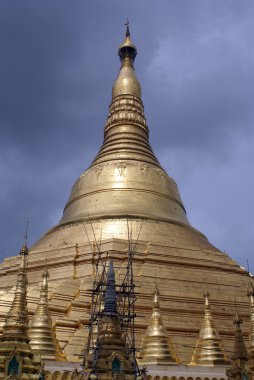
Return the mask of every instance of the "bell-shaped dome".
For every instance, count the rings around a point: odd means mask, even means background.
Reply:
[[[135,73],[133,64],[137,53],[137,49],[131,40],[129,30],[127,29],[126,37],[118,52],[121,62],[120,72],[113,86],[111,103],[108,117],[104,133],[104,139],[101,149],[89,169],[85,171],[75,183],[65,209],[60,224],[91,219],[118,217],[130,217],[143,218],[189,225],[176,183],[167,174],[162,168],[154,154],[149,142],[149,132],[144,113],[144,109],[141,97],[141,88]]]

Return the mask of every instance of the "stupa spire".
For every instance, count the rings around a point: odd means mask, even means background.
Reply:
[[[116,294],[115,275],[114,268],[112,259],[109,262],[109,266],[107,274],[107,285],[105,294],[104,305],[103,314],[112,315],[116,315],[117,313],[117,305]]]
[[[116,287],[113,261],[110,259],[107,274],[107,281],[104,302],[104,308],[102,309],[98,323],[98,328],[95,351],[91,354],[88,354],[86,359],[87,363],[86,370],[95,374],[98,380],[105,380],[113,378],[117,378],[129,380],[134,380],[133,364],[129,357],[129,348],[123,335],[120,319],[117,309]]]
[[[241,327],[242,321],[239,315],[236,306],[235,309],[235,318],[233,324],[234,322],[235,328],[235,337],[234,348],[233,352],[232,357],[231,356],[232,362],[231,367],[226,370],[226,374],[229,380],[230,380],[248,379],[248,377],[246,365],[247,361],[247,352],[242,332]]]
[[[45,268],[42,275],[42,282],[41,286],[39,302],[35,313],[33,317],[29,331],[30,344],[34,352],[40,353],[43,359],[60,360],[66,360],[58,344],[53,326],[48,304],[48,282],[49,274],[47,268]]]
[[[10,309],[6,317],[5,323],[3,327],[3,338],[15,338],[29,343],[29,339],[27,334],[28,324],[28,315],[26,298],[27,288],[27,273],[26,275],[28,249],[25,241],[25,243],[20,252],[21,260],[19,269],[17,274],[17,278],[14,298]]]
[[[129,24],[126,23],[126,33],[124,42],[119,46],[118,53],[121,63],[122,64],[121,68],[126,65],[129,66],[133,67],[133,64],[135,60],[137,54],[137,50],[136,46],[132,42],[129,28]],[[138,96],[141,97],[141,92],[138,92]]]
[[[247,350],[245,344],[243,335],[241,327],[242,321],[242,320],[239,315],[237,308],[236,307],[235,314],[234,324],[235,326],[235,336],[234,349],[232,357],[232,361],[237,361],[241,367],[247,360]]]
[[[75,184],[65,208],[60,224],[66,224],[78,221],[117,217],[144,218],[176,223],[189,226],[185,211],[176,184],[161,167],[151,147],[149,140],[149,131],[145,117],[144,108],[141,98],[141,87],[136,75],[134,67],[134,61],[138,50],[132,41],[128,24],[123,42],[118,49],[118,53],[121,63],[120,71],[112,89],[112,97],[107,120],[104,130],[104,141],[96,157],[89,168],[82,174]]]
[[[143,104],[141,99],[142,93],[140,83],[135,74],[134,63],[137,53],[137,48],[132,42],[128,23],[127,25],[125,39],[118,49],[118,53],[121,63],[120,71],[112,89],[112,101],[110,107],[109,114],[104,133],[104,141],[100,151],[93,164],[100,163],[114,159],[138,159],[142,161],[149,162],[159,166],[158,161],[153,152],[148,140],[148,136],[149,132],[145,117]]]
[[[139,363],[144,364],[150,364],[173,365],[177,364],[177,360],[175,352],[174,353],[172,349],[172,345],[169,341],[168,335],[164,326],[160,311],[159,298],[159,291],[156,285],[154,295],[153,309],[151,319],[144,338],[141,350]]]
[[[20,252],[21,259],[19,269],[17,274],[17,278],[14,298],[9,311],[7,314],[3,328],[3,334],[0,338],[0,378],[5,378],[10,375],[16,376],[21,379],[33,377],[34,379],[39,378],[39,373],[41,366],[40,356],[34,354],[30,347],[28,333],[28,317],[27,302],[26,298],[27,294],[27,263],[28,249],[26,243],[27,239],[25,239],[25,243]]]
[[[129,24],[129,20],[128,17],[125,24],[126,28],[126,37],[130,36]]]
[[[229,363],[226,358],[222,348],[221,339],[213,323],[211,310],[210,303],[210,295],[207,288],[204,293],[205,302],[204,311],[204,317],[199,334],[199,337],[192,358],[190,365],[202,365],[206,366],[221,365],[225,365]]]

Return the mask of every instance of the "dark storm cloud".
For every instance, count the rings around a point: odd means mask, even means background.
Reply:
[[[251,203],[254,185],[251,173],[253,162],[253,91],[254,87],[253,29],[252,17],[254,10],[253,1],[215,0],[189,0],[122,2],[116,1],[25,1],[0,2],[0,134],[0,164],[1,186],[0,192],[1,256],[15,255],[21,241],[26,219],[31,220],[30,241],[34,240],[58,221],[74,180],[89,164],[102,142],[103,126],[107,116],[111,87],[119,69],[119,63],[116,50],[123,37],[123,24],[126,17],[130,18],[133,39],[138,48],[136,70],[142,84],[145,107],[153,145],[164,166],[178,182],[191,222],[208,236],[213,243],[226,250],[243,263],[251,251],[254,241]]]

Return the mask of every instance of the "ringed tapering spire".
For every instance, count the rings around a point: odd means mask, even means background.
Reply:
[[[118,53],[121,63],[120,71],[112,89],[112,99],[109,114],[104,133],[104,141],[101,150],[93,163],[103,162],[114,159],[137,159],[150,162],[159,166],[159,164],[153,152],[148,140],[148,129],[145,117],[143,104],[141,98],[142,95],[140,83],[135,74],[134,63],[137,53],[136,47],[132,42],[129,29],[127,29],[125,39],[118,49]]]
[[[129,27],[127,24],[126,34],[123,42],[118,49],[118,53],[121,63],[120,71],[112,89],[112,97],[107,120],[104,130],[104,141],[96,157],[90,167],[80,177],[75,183],[65,209],[60,224],[66,224],[78,221],[122,217],[149,219],[176,223],[181,225],[190,226],[176,184],[161,167],[151,147],[149,140],[149,131],[146,120],[141,95],[141,87],[135,72],[134,65],[137,50],[131,38]]]
[[[210,303],[210,295],[207,288],[204,293],[205,302],[204,313],[205,314],[199,334],[199,337],[192,358],[190,365],[194,366],[199,365],[208,366],[221,365],[225,365],[229,363],[229,362],[226,358],[222,348],[221,339],[214,325],[212,318]]]
[[[0,379],[5,378],[10,375],[13,375],[20,379],[38,379],[41,363],[40,356],[34,354],[30,347],[28,333],[28,317],[27,302],[26,298],[27,294],[27,263],[28,249],[25,241],[25,243],[20,252],[21,260],[19,269],[17,275],[17,279],[15,293],[10,310],[7,314],[3,328],[3,334],[0,338]]]
[[[112,260],[110,260],[107,275],[107,279],[104,302],[104,307],[101,312],[98,322],[98,330],[95,351],[87,356],[87,371],[95,372],[97,380],[106,380],[116,378],[130,380],[134,380],[133,364],[129,357],[129,348],[124,338],[119,314],[117,308],[117,300],[114,265]]]
[[[13,301],[10,309],[6,317],[5,323],[3,327],[3,338],[6,339],[10,338],[24,341],[29,342],[27,331],[28,327],[28,316],[26,296],[27,294],[27,273],[26,275],[28,249],[26,243],[22,247],[20,254],[21,258],[20,267],[17,274],[17,279],[15,293]]]
[[[112,315],[116,315],[117,313],[117,305],[116,294],[115,275],[114,268],[112,259],[109,262],[109,266],[107,276],[107,285],[105,293],[104,305],[103,314]]]
[[[177,358],[172,346],[171,342],[169,342],[168,335],[164,326],[160,311],[159,298],[159,291],[156,285],[154,293],[154,299],[152,315],[149,325],[146,332],[141,349],[139,362],[142,364],[173,365],[177,364]]]
[[[39,304],[38,302],[37,308],[32,320],[31,325],[29,330],[30,344],[34,352],[40,353],[43,359],[56,360],[66,360],[60,348],[56,339],[56,335],[53,326],[48,304],[48,282],[49,274],[47,268],[45,268],[42,275],[42,282],[41,286]]]

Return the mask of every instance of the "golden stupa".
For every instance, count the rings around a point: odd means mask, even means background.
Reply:
[[[143,340],[141,348],[140,355],[139,363],[144,365],[148,364],[165,365],[176,365],[178,362],[176,354],[173,349],[172,344],[170,341],[163,322],[160,310],[159,299],[159,292],[157,286],[154,292],[154,296],[153,309],[151,319],[147,329],[146,334]]]
[[[65,360],[64,356],[59,347],[56,337],[54,328],[52,324],[52,319],[49,311],[48,304],[48,278],[49,276],[47,268],[45,268],[42,275],[42,281],[40,293],[40,298],[37,307],[30,325],[28,333],[30,341],[30,345],[33,351],[41,355],[42,359],[53,360],[62,361],[60,360]]]
[[[223,349],[221,339],[215,326],[212,317],[210,302],[210,293],[206,290],[204,294],[205,301],[204,316],[199,334],[199,337],[197,341],[196,347],[194,351],[190,365],[194,366],[198,365],[201,366],[228,365],[229,361],[226,357]]]
[[[231,322],[234,311],[235,293],[240,302],[239,311],[244,318],[248,319],[248,301],[245,295],[249,276],[236,262],[213,246],[202,233],[192,227],[187,218],[185,209],[175,182],[160,165],[149,143],[149,133],[141,97],[141,87],[134,70],[134,62],[137,52],[127,28],[126,38],[118,51],[121,62],[120,72],[113,86],[109,115],[104,130],[104,141],[98,154],[88,169],[83,172],[74,185],[59,223],[47,232],[31,248],[29,257],[28,280],[28,306],[31,317],[35,311],[39,296],[40,288],[39,284],[42,271],[46,259],[50,276],[50,299],[49,306],[53,320],[56,326],[56,337],[68,361],[81,361],[80,354],[85,345],[90,309],[90,298],[87,290],[91,288],[98,250],[114,260],[118,284],[124,274],[129,246],[135,251],[134,260],[134,273],[138,291],[137,312],[137,345],[145,334],[150,317],[150,301],[154,290],[155,276],[160,284],[160,300],[163,313],[165,326],[175,346],[180,360],[184,363],[189,363],[203,316],[203,305],[200,299],[200,290],[204,276],[213,296],[213,316],[225,346],[225,351],[232,350],[234,338],[234,330]],[[2,325],[13,298],[13,288],[18,268],[18,258],[14,256],[5,259],[0,266],[1,283],[0,288],[1,299],[0,314]]]
[[[42,366],[40,355],[33,352],[29,343],[28,330],[28,314],[26,298],[27,290],[27,277],[26,273],[27,267],[27,260],[28,250],[25,243],[20,252],[21,258],[20,266],[17,275],[17,277],[14,298],[9,311],[8,311],[3,328],[3,333],[0,339],[0,379],[14,378],[17,379],[31,379],[35,380],[40,378],[41,364]]]

